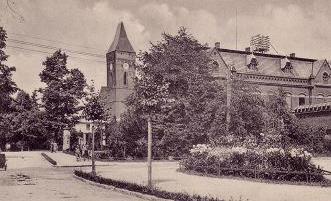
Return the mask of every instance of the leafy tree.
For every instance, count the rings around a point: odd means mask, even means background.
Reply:
[[[6,142],[6,137],[9,133],[11,113],[13,109],[12,107],[12,103],[13,101],[12,96],[17,90],[18,89],[15,83],[12,79],[12,75],[15,70],[16,70],[15,67],[10,67],[5,64],[6,60],[7,62],[8,54],[7,56],[4,50],[6,46],[6,42],[7,36],[6,32],[1,26],[0,28],[0,147],[4,148],[3,147]]]
[[[88,86],[88,91],[85,97],[85,101],[83,111],[83,115],[87,121],[97,121],[104,120],[105,118],[105,114],[102,103],[100,100],[100,98],[99,93],[95,91],[95,86],[94,88],[93,84],[90,86]]]
[[[11,132],[9,136],[8,136],[10,141],[13,142],[27,145],[31,149],[41,148],[45,148],[47,139],[46,135],[45,135],[47,131],[45,127],[45,121],[46,121],[45,117],[44,112],[40,111],[37,101],[35,97],[35,92],[31,99],[30,95],[23,91],[19,91],[16,97],[15,102],[15,112],[12,113],[11,124]]]
[[[48,121],[46,126],[48,131],[50,132],[50,138],[62,145],[62,132],[65,127],[72,128],[74,124],[78,122],[79,116],[79,112],[83,107],[79,105],[80,101],[84,96],[84,88],[86,85],[86,81],[83,74],[77,69],[67,69],[67,60],[68,56],[60,50],[58,50],[51,56],[46,58],[46,59],[43,63],[44,68],[40,74],[41,81],[45,83],[46,87],[41,90],[43,95],[42,98],[42,104],[45,110],[45,114]]]
[[[252,85],[248,85],[244,82],[235,78],[234,78],[231,84],[232,88],[231,104],[230,109],[230,123],[229,128],[230,134],[227,138],[232,140],[232,142],[238,145],[243,144],[248,145],[250,141],[251,143],[249,146],[256,146],[256,143],[258,143],[262,136],[261,135],[265,130],[265,120],[266,112],[263,98],[262,97],[256,87]]]
[[[135,91],[128,101],[128,106],[132,108],[137,114],[142,113],[153,116],[153,131],[161,141],[160,146],[164,146],[169,154],[176,155],[187,152],[193,144],[207,142],[208,140],[208,135],[206,131],[212,123],[209,118],[214,111],[209,111],[205,109],[209,107],[209,102],[214,99],[220,88],[218,83],[211,74],[212,70],[211,62],[206,51],[208,48],[200,43],[186,32],[185,28],[180,28],[177,35],[162,34],[162,40],[152,45],[148,52],[143,52],[138,56],[142,64],[137,66],[140,78],[136,80]]]

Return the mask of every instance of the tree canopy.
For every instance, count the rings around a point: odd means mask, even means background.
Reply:
[[[42,105],[45,110],[45,114],[48,121],[47,129],[50,134],[50,138],[61,144],[62,142],[62,132],[65,127],[70,128],[79,120],[79,113],[82,109],[80,102],[84,95],[84,88],[86,85],[86,81],[84,76],[77,68],[71,69],[67,69],[67,60],[68,56],[60,50],[58,50],[52,55],[46,58],[46,59],[43,63],[44,68],[40,74],[41,81],[45,83],[46,87],[42,89]]]

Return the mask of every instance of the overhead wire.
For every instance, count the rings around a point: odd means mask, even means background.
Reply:
[[[60,43],[68,46],[84,48],[88,49],[92,49],[100,51],[104,51],[103,50],[96,48],[88,46],[74,44],[61,41],[57,40],[50,39],[46,39],[46,38],[34,35],[26,34],[16,33],[12,32],[8,32],[9,35],[14,35],[20,37],[24,37],[34,39],[41,40],[54,43]]]
[[[19,49],[27,51],[40,53],[44,54],[48,54],[49,55],[53,53],[50,52],[39,50],[32,49],[23,47],[8,45],[6,47],[17,49]],[[93,60],[85,58],[74,56],[69,55],[69,58],[73,58],[86,60],[96,62],[102,63],[106,63],[105,61]]]
[[[81,51],[73,50],[66,48],[62,48],[54,46],[41,44],[40,43],[36,43],[20,40],[19,40],[8,38],[7,40],[10,42],[17,43],[22,45],[26,45],[38,47],[48,49],[56,50],[61,49],[65,51],[77,54],[80,54],[86,56],[96,57],[100,58],[104,58],[104,55]]]

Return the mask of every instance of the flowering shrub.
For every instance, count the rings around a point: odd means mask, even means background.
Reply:
[[[248,149],[244,147],[220,148],[212,148],[207,145],[195,145],[190,151],[190,155],[185,159],[181,161],[182,167],[187,170],[192,170],[205,173],[219,175],[229,175],[250,177],[277,180],[304,181],[312,182],[311,181],[319,182],[324,180],[321,169],[318,168],[310,162],[311,158],[311,154],[304,150],[299,148],[293,148],[286,150],[279,148],[275,148],[273,147],[265,149]]]

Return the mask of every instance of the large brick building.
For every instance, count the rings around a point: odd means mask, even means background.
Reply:
[[[295,114],[300,118],[305,119],[307,123],[312,123],[321,125],[331,129],[331,81],[330,77],[331,71],[330,65],[327,60],[320,60],[298,57],[293,53],[288,56],[262,53],[258,52],[254,52],[248,47],[245,51],[225,49],[220,47],[220,43],[215,43],[215,47],[210,49],[209,53],[215,67],[215,75],[223,79],[227,79],[229,73],[249,83],[257,84],[262,95],[267,96],[282,87],[286,94],[286,101]]]
[[[242,79],[249,83],[253,83],[258,85],[262,95],[267,95],[272,93],[280,87],[286,92],[288,104],[298,117],[308,119],[310,122],[319,123],[331,129],[331,81],[330,77],[331,71],[330,65],[327,60],[320,60],[298,57],[293,53],[288,56],[263,53],[252,51],[249,47],[244,51],[227,49],[221,48],[220,43],[215,43],[214,47],[209,49],[208,52],[215,68],[215,75],[221,79],[227,79],[229,73]],[[101,88],[101,95],[106,101],[111,108],[110,113],[118,119],[123,111],[125,111],[125,98],[132,92],[133,86],[133,78],[135,74],[134,65],[136,54],[129,41],[122,22],[117,27],[115,38],[106,55],[107,63],[107,86]]]

